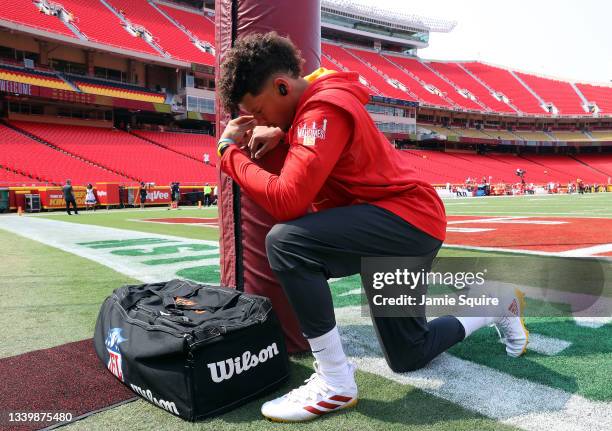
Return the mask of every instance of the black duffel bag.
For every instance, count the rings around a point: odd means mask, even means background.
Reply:
[[[245,294],[234,289],[216,287],[179,280],[163,283],[122,286],[104,301],[97,320],[94,339],[96,353],[103,363],[115,376],[136,393],[159,407],[184,419],[194,421],[222,413],[273,390],[288,378],[288,359],[281,328],[268,298]]]

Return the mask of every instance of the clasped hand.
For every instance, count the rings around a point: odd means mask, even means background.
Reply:
[[[242,149],[246,149],[250,152],[251,158],[258,159],[278,145],[278,143],[283,139],[284,133],[280,128],[263,126],[257,126],[257,123],[253,116],[241,116],[229,121],[221,137],[232,139]]]

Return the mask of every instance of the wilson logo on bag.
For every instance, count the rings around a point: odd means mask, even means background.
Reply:
[[[265,362],[279,353],[276,343],[274,343],[261,350],[258,354],[254,355],[249,351],[244,352],[241,356],[207,364],[207,365],[210,370],[212,379],[215,383],[219,383],[243,372],[255,367],[261,363]]]

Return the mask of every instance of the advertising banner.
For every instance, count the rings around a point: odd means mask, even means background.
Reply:
[[[95,194],[99,204],[103,206],[110,206],[119,205],[120,201],[119,194],[119,183],[96,183],[95,188]]]
[[[171,201],[170,190],[170,186],[155,186],[147,188],[147,192],[146,205],[151,204],[151,205],[158,204],[169,204]],[[134,199],[134,205],[140,205],[140,195],[138,192],[138,188],[136,188]]]
[[[41,204],[43,209],[54,209],[65,208],[65,201],[61,187],[47,187],[38,189],[41,197]],[[73,187],[76,203],[77,201],[77,207],[84,207],[85,203],[86,191],[84,187]]]

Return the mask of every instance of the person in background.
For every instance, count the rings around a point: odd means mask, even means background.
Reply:
[[[180,193],[180,186],[178,182],[172,182],[170,186],[171,200],[171,204],[169,208],[168,209],[174,208],[179,209]]]
[[[140,200],[140,208],[143,209],[145,208],[145,204],[147,196],[147,192],[145,183],[141,181],[139,190]]]
[[[96,198],[95,196],[93,187],[91,183],[90,182],[87,186],[86,191],[86,201],[85,199],[86,211],[92,209],[94,212],[96,209]]]
[[[66,210],[68,215],[72,215],[70,209],[70,205],[72,204],[75,214],[79,215],[72,185],[71,184],[71,180],[67,178],[66,183],[63,187],[63,193],[66,204]]]
[[[206,183],[204,187],[204,206],[209,207],[212,203],[212,187],[208,184],[210,183]]]

